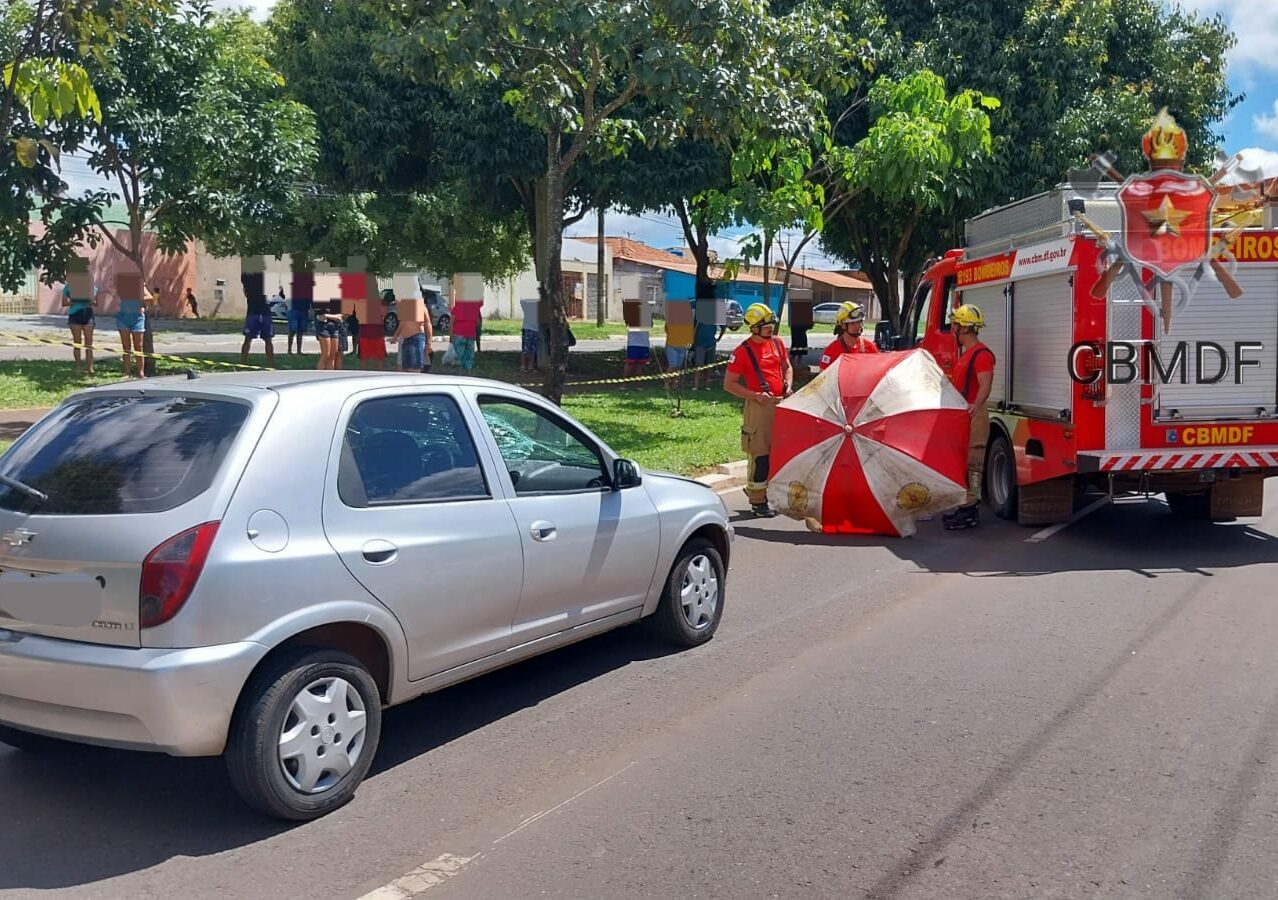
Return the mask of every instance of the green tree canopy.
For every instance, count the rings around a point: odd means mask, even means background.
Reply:
[[[899,0],[881,0],[889,28],[898,31],[907,51],[887,64],[886,73],[899,81],[903,74],[927,67],[941,75],[948,92],[974,91],[999,98],[1001,105],[989,113],[993,149],[987,164],[965,166],[937,188],[950,195],[942,199],[920,184],[928,201],[921,216],[903,215],[896,205],[852,203],[830,224],[821,241],[827,252],[864,267],[893,322],[899,309],[898,274],[911,285],[925,259],[961,243],[963,219],[984,209],[1044,191],[1063,181],[1095,151],[1113,150],[1130,171],[1143,167],[1139,141],[1154,113],[1165,104],[1189,133],[1191,166],[1207,167],[1221,137],[1213,130],[1240,98],[1231,95],[1225,80],[1225,56],[1234,40],[1220,17],[1204,18],[1158,0],[1018,0],[938,0],[925,4]],[[852,124],[839,141],[851,145],[863,140],[872,124],[864,120]],[[891,181],[905,172],[883,159],[883,174]]]
[[[697,136],[734,131],[744,122],[785,133],[812,129],[813,92],[783,68],[777,51],[776,24],[761,0],[639,0],[622,4],[600,0],[516,0],[500,3],[453,0],[407,0],[389,7],[377,4],[402,47],[422,52],[420,70],[459,89],[503,85],[505,104],[541,138],[533,201],[535,257],[542,306],[549,315],[547,395],[559,400],[567,362],[567,326],[559,263],[569,177],[582,158],[623,155],[635,144],[668,144],[686,134]]]
[[[128,215],[127,234],[120,236],[105,220],[106,204],[98,206],[96,222],[104,237],[148,276],[141,248],[144,231],[157,232],[162,249],[177,250],[196,237],[225,249],[241,247],[263,226],[279,220],[314,163],[315,128],[312,112],[284,95],[282,78],[267,62],[267,33],[241,13],[212,16],[203,2],[185,3],[152,23],[132,22],[100,58],[86,61],[102,105],[102,121],[92,126],[92,143],[88,146],[90,166],[107,178]]]

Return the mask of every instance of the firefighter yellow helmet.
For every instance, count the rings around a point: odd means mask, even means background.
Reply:
[[[982,313],[978,307],[970,304],[964,304],[955,310],[952,317],[952,321],[963,327],[983,328],[985,324]]]
[[[749,329],[770,324],[775,325],[776,321],[775,315],[769,306],[763,303],[754,303],[748,307],[744,315],[744,323]]]
[[[855,323],[864,322],[865,318],[864,310],[861,305],[854,302],[849,301],[843,303],[836,314],[835,319],[835,325],[840,326],[847,322]]]

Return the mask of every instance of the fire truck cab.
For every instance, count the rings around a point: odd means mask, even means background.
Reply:
[[[1106,280],[1109,263],[1099,236],[1083,226],[1081,216],[1111,236],[1122,227],[1114,191],[1092,190],[1086,197],[1065,186],[982,214],[965,223],[966,248],[952,250],[929,267],[904,309],[902,334],[878,333],[882,349],[926,348],[948,374],[958,358],[958,342],[949,317],[961,303],[978,306],[986,323],[979,338],[997,357],[989,404],[992,424],[985,469],[984,497],[998,516],[1033,525],[1065,521],[1086,491],[1164,493],[1172,512],[1221,520],[1261,515],[1264,479],[1278,473],[1278,229],[1271,209],[1265,211],[1265,226],[1243,231],[1225,258],[1242,293],[1232,297],[1206,264],[1184,277],[1193,286],[1188,301],[1179,302],[1165,331],[1158,306],[1134,273]]]

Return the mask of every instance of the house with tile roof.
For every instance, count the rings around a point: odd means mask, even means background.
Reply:
[[[870,282],[865,276],[858,273],[845,273],[805,268],[795,268],[790,283],[791,288],[806,288],[812,290],[813,305],[831,302],[855,302],[863,305],[868,320],[873,321],[881,318],[879,305]],[[783,268],[779,274],[785,275]]]
[[[623,299],[637,299],[651,302],[655,316],[661,316],[665,300],[689,300],[695,297],[696,263],[690,253],[685,255],[680,251],[662,250],[632,239],[619,237],[605,237],[605,244],[611,252],[615,282]],[[763,300],[765,279],[761,268],[742,268],[731,278],[726,278],[723,266],[711,266],[710,276],[717,281],[717,294],[720,298],[736,300],[743,308]],[[779,311],[781,302],[781,285],[775,275],[769,272],[767,294],[772,308]],[[578,237],[579,242],[595,244],[598,238]]]

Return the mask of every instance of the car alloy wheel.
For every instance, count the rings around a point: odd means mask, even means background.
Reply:
[[[699,631],[709,627],[714,621],[719,599],[719,582],[717,572],[708,557],[703,554],[694,557],[688,564],[684,574],[680,595],[680,601],[684,619],[693,630]]]
[[[667,641],[677,646],[694,647],[711,640],[716,632],[723,613],[726,587],[726,571],[720,553],[713,543],[702,537],[691,538],[682,549],[669,574],[651,624],[655,632]]]
[[[367,723],[367,715],[360,693],[341,677],[324,677],[311,682],[293,698],[279,736],[278,757],[284,776],[291,786],[304,793],[315,794],[330,790],[355,768],[364,749]]]

